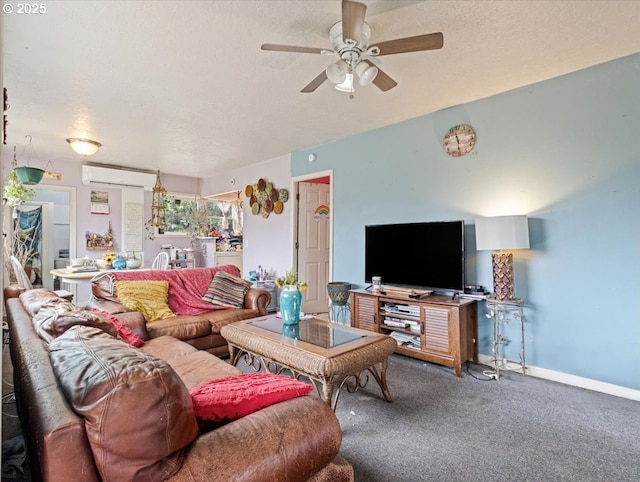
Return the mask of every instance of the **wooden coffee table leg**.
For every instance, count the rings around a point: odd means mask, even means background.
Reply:
[[[375,365],[368,368],[369,371],[374,377],[381,389],[386,401],[391,402],[393,401],[392,396],[386,382],[386,372],[388,363],[388,359],[384,359],[380,364],[380,373],[379,375]]]

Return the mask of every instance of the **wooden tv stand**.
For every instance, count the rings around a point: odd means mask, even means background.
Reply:
[[[462,378],[462,364],[470,359],[478,363],[477,332],[477,305],[475,300],[463,299],[440,295],[421,296],[417,300],[397,291],[383,293],[375,293],[369,290],[351,290],[350,295],[351,323],[353,327],[393,336],[397,339],[407,339],[406,343],[398,346],[394,352],[408,356],[454,368],[456,375]]]

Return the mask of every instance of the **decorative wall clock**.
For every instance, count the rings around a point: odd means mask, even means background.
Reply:
[[[461,157],[469,153],[474,148],[476,137],[474,129],[469,124],[462,124],[453,127],[447,131],[443,139],[443,147],[448,155],[455,157]]]

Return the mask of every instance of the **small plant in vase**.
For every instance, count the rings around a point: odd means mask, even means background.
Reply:
[[[126,257],[126,268],[129,269],[135,269],[140,268],[142,264],[142,258],[136,255],[135,250],[133,250],[131,256]]]
[[[308,287],[307,283],[299,281],[297,272],[293,270],[289,270],[284,276],[276,278],[275,283],[277,287],[281,289],[280,296],[280,311],[284,325],[297,325],[300,320],[300,313],[302,297],[301,291]]]
[[[295,289],[302,290],[306,289],[308,286],[306,282],[302,282],[298,280],[298,276],[297,272],[293,270],[288,270],[284,276],[275,279],[275,283],[278,288],[282,289],[285,287],[295,287]]]

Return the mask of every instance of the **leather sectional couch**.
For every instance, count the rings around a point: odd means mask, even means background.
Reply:
[[[207,268],[190,268],[170,270],[151,270],[111,271],[96,276],[91,282],[92,297],[89,306],[127,318],[127,323],[138,323],[146,332],[146,336],[152,338],[167,335],[180,339],[200,350],[205,350],[218,356],[228,356],[228,348],[226,340],[220,335],[220,328],[226,324],[267,314],[266,308],[270,300],[269,291],[251,288],[245,293],[243,308],[224,308],[213,305],[201,299],[217,271],[222,270],[236,276],[241,276],[238,268],[232,265],[224,265]],[[118,296],[117,281],[165,281],[169,282],[168,305],[177,316],[145,323],[141,314],[126,308]]]
[[[341,441],[341,430],[334,413],[316,397],[308,395],[277,403],[207,431],[194,427],[188,390],[214,379],[240,374],[239,370],[216,357],[170,336],[158,336],[135,348],[96,327],[96,323],[84,326],[61,320],[92,318],[85,312],[44,289],[25,292],[18,298],[5,298],[17,407],[24,433],[34,480],[50,481],[75,480],[90,481],[107,480],[234,481],[353,481],[353,469],[338,453]]]

